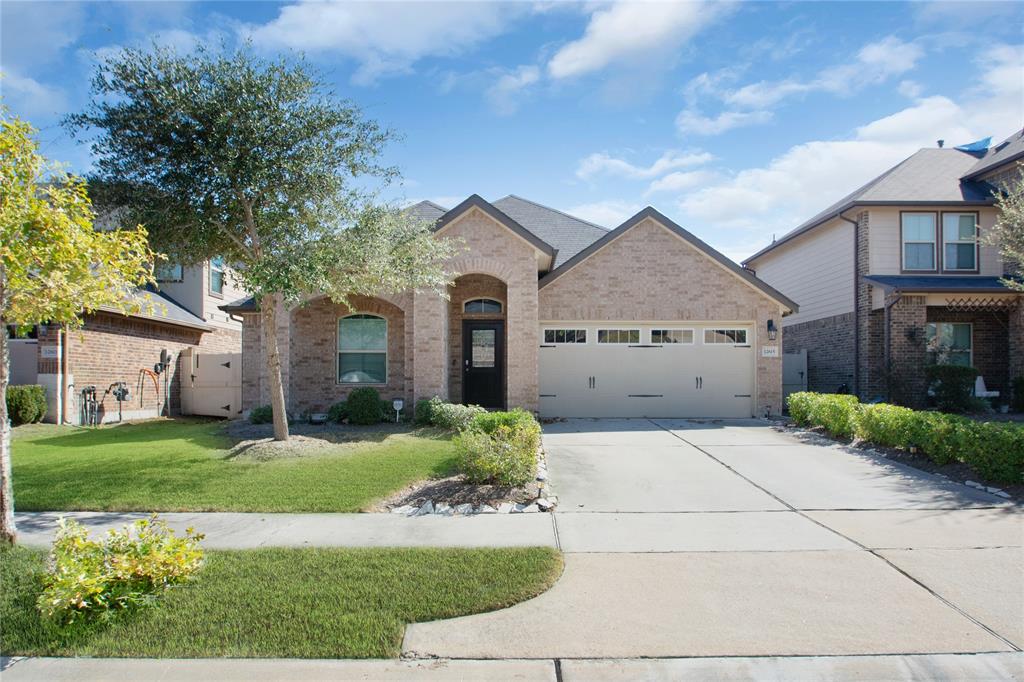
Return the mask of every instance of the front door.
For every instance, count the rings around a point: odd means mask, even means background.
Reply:
[[[503,380],[504,368],[504,321],[485,321],[465,320],[463,324],[463,404],[474,404],[489,408],[504,408]]]

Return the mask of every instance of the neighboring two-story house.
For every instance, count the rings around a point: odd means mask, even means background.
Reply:
[[[59,325],[39,325],[27,339],[11,340],[12,384],[41,384],[46,390],[48,403],[47,422],[81,424],[86,422],[84,389],[95,387],[98,421],[145,418],[179,413],[181,381],[178,358],[183,349],[196,348],[215,353],[238,353],[241,349],[241,322],[217,307],[245,294],[232,285],[229,269],[218,259],[197,266],[161,265],[156,270],[157,286],[137,290],[133,295],[150,301],[139,313],[127,315],[112,309],[86,314],[82,328],[67,332]],[[129,393],[119,406],[115,392],[119,381]],[[154,370],[162,360],[167,361],[159,373]]]
[[[1003,183],[1015,180],[1024,152],[1024,130],[989,149],[976,152],[955,148],[922,149],[744,261],[756,276],[799,303],[800,311],[783,319],[785,352],[808,351],[808,390],[832,392],[845,388],[865,399],[883,398],[919,407],[927,400],[926,364],[952,363],[976,366],[989,389],[1008,399],[1011,378],[1024,374],[1024,305],[1021,294],[1003,285],[1004,266],[997,247],[982,240],[997,218],[993,192]]]

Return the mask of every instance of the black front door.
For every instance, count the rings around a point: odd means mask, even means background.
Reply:
[[[489,408],[504,408],[503,384],[504,364],[504,321],[483,321],[465,320],[463,326],[463,404],[474,404]]]

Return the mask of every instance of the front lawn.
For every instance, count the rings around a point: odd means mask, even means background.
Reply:
[[[46,555],[42,550],[17,547],[0,550],[0,651],[3,655],[129,657],[291,657],[320,658],[393,657],[399,655],[405,624],[459,616],[502,608],[530,598],[548,589],[561,574],[561,556],[553,548],[463,549],[268,549],[207,552],[207,563],[194,582],[171,589],[159,606],[121,617],[108,626],[96,625],[64,630],[41,617],[35,606]]]
[[[231,449],[235,442],[223,435],[221,422],[182,419],[145,422],[92,429],[35,425],[16,428],[13,444],[13,473],[16,506],[19,511],[100,510],[110,511],[355,512],[418,480],[451,474],[455,462],[449,435],[438,430],[353,429],[352,442],[338,443],[324,442],[306,453],[267,457]]]

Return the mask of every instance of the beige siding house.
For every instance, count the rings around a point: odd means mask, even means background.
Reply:
[[[360,386],[373,386],[386,398],[411,402],[431,396],[493,408],[521,407],[551,417],[742,417],[781,412],[781,330],[783,317],[797,311],[796,304],[653,209],[645,209],[612,231],[513,195],[491,203],[475,195],[450,210],[425,201],[407,210],[433,223],[437,238],[459,238],[465,247],[448,266],[457,274],[445,297],[423,291],[378,298],[355,297],[348,309],[316,296],[280,315],[279,336],[288,408],[295,413],[322,412]],[[246,409],[269,402],[257,303],[248,298],[221,307],[223,311],[243,318],[243,404]]]
[[[1020,294],[1004,286],[1006,269],[995,246],[982,240],[998,218],[993,195],[1003,183],[1015,179],[1024,153],[1024,133],[1018,132],[995,146],[981,152],[955,148],[923,149],[744,261],[763,280],[801,303],[800,313],[784,318],[786,352],[808,351],[808,388],[819,391],[852,391],[866,399],[883,398],[920,406],[928,401],[924,367],[931,362],[970,364],[979,370],[986,388],[998,402],[1009,399],[1011,380],[1024,374],[1024,305]]]

